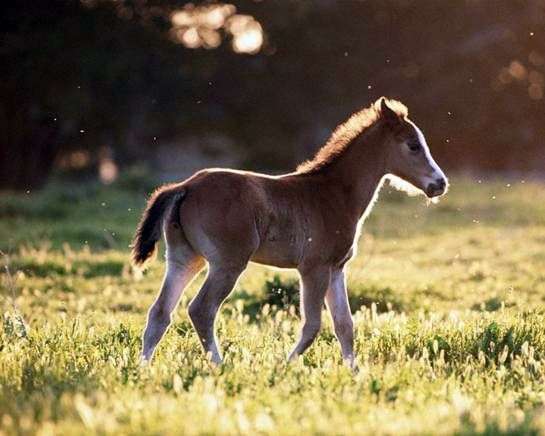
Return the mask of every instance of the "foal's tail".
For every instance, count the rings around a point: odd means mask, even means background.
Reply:
[[[153,258],[156,253],[156,247],[161,235],[161,228],[165,215],[168,210],[173,210],[171,215],[176,221],[180,218],[175,218],[181,202],[185,196],[186,190],[179,184],[171,184],[160,187],[153,193],[148,202],[145,210],[137,227],[132,246],[132,265],[143,268],[150,258]]]

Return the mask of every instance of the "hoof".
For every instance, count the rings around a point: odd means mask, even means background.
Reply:
[[[150,366],[151,362],[151,359],[146,358],[145,356],[141,355],[139,361],[139,366],[142,368]]]
[[[359,368],[354,358],[352,356],[351,358],[343,359],[344,365],[350,369],[354,374],[357,374],[359,372]]]
[[[207,352],[206,355],[207,359],[212,366],[214,367],[218,367],[222,365],[223,364],[223,360],[220,355],[215,355],[211,352]]]

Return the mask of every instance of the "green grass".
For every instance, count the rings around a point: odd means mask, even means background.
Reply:
[[[221,368],[211,368],[203,356],[185,310],[201,281],[201,277],[185,292],[173,323],[159,347],[153,366],[140,368],[137,360],[146,312],[160,284],[164,263],[156,261],[143,277],[134,276],[128,262],[128,243],[152,183],[135,175],[127,175],[114,186],[53,184],[41,193],[0,196],[0,248],[4,253],[0,295],[0,434],[353,434],[537,434],[545,430],[545,314],[545,185],[534,182],[454,179],[450,194],[437,205],[427,206],[422,198],[409,198],[385,188],[364,230],[357,258],[350,264],[348,284],[355,321],[359,371],[356,375],[342,365],[339,348],[327,316],[320,337],[299,361],[288,366],[284,359],[296,340],[298,328],[296,274],[251,265],[224,306],[217,326],[226,361]]]

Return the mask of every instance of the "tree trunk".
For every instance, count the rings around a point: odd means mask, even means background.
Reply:
[[[0,148],[0,190],[29,190],[41,187],[46,181],[53,167],[54,162],[60,148],[60,135],[58,124],[52,117],[39,119],[32,117],[29,106],[14,105],[10,107],[7,98],[0,107],[0,125],[1,129]]]

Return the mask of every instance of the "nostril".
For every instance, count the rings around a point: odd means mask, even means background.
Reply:
[[[437,185],[439,189],[444,189],[446,186],[446,181],[443,179],[438,179],[436,182]]]

